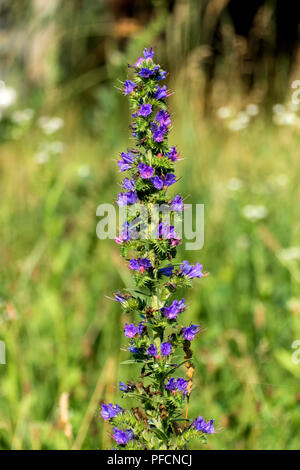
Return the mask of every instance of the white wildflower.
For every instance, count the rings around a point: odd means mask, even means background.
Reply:
[[[245,218],[253,222],[264,219],[268,214],[268,211],[266,207],[262,205],[246,205],[243,209],[242,213]]]
[[[44,133],[49,135],[59,130],[64,126],[64,122],[62,118],[58,117],[56,117],[50,118],[45,116],[40,118],[39,117],[38,123],[39,127],[43,130]]]

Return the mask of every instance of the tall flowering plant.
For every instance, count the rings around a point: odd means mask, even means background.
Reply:
[[[132,80],[126,80],[123,85],[123,93],[129,97],[133,121],[131,128],[136,146],[122,153],[118,165],[121,172],[127,173],[122,183],[123,189],[118,195],[117,204],[122,208],[126,207],[126,220],[115,240],[120,246],[122,256],[128,260],[128,266],[133,274],[136,288],[122,293],[118,291],[114,299],[119,302],[125,315],[136,317],[135,322],[129,320],[125,323],[124,334],[128,342],[128,350],[132,358],[124,362],[142,366],[138,380],[119,384],[120,392],[137,401],[137,406],[127,410],[116,404],[102,404],[101,414],[104,420],[109,421],[113,428],[112,436],[115,441],[114,449],[138,450],[149,449],[186,449],[189,441],[197,436],[205,444],[207,435],[215,432],[212,420],[206,421],[202,416],[191,420],[188,415],[188,408],[194,371],[191,344],[200,331],[199,325],[192,324],[185,326],[182,321],[186,305],[185,299],[174,299],[177,288],[190,287],[193,279],[205,276],[202,264],[191,265],[187,260],[175,265],[176,250],[181,241],[173,225],[166,223],[160,215],[151,237],[143,238],[143,227],[148,219],[148,209],[155,204],[167,208],[172,221],[185,209],[182,197],[178,194],[170,200],[167,195],[168,188],[176,183],[175,168],[179,155],[175,147],[168,147],[168,137],[171,121],[167,108],[168,89],[160,83],[166,76],[166,72],[153,61],[154,51],[144,49],[143,55],[131,68],[133,72]],[[184,376],[177,374],[178,370],[186,370]]]

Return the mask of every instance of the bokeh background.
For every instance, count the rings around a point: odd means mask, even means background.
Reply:
[[[107,297],[114,291],[130,284],[129,273],[114,241],[96,239],[96,206],[115,199],[120,183],[115,159],[130,144],[128,100],[117,90],[127,75],[127,63],[134,63],[144,47],[154,47],[157,60],[169,73],[167,86],[175,92],[168,101],[175,122],[169,143],[177,145],[184,159],[176,167],[182,178],[173,192],[181,192],[189,203],[205,203],[205,246],[200,252],[179,250],[179,258],[201,262],[211,274],[187,293],[188,305],[186,320],[201,324],[205,331],[194,345],[196,372],[190,414],[215,418],[219,432],[209,439],[208,449],[300,449],[300,364],[292,360],[292,343],[300,338],[300,225],[299,221],[300,179],[300,111],[292,99],[294,80],[300,79],[299,22],[300,2],[277,0],[46,0],[0,0],[0,20],[0,339],[7,344],[7,365],[0,365],[0,449],[102,449],[111,447],[109,429],[99,418],[99,401],[104,400],[122,403],[117,383],[133,377],[136,371],[119,363],[127,358],[122,330],[124,322],[118,305]]]

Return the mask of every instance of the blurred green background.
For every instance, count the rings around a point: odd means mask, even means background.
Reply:
[[[175,121],[169,143],[177,146],[184,158],[176,168],[182,178],[173,191],[182,193],[188,203],[205,203],[205,246],[200,252],[179,250],[179,259],[201,262],[211,274],[187,293],[186,322],[200,323],[205,331],[194,345],[196,371],[191,402],[191,414],[215,418],[219,432],[209,439],[208,449],[300,449],[300,364],[292,360],[292,343],[300,338],[300,211],[299,106],[292,102],[292,81],[299,79],[299,6],[297,2],[216,0],[131,0],[37,0],[25,1],[0,1],[0,189],[0,339],[6,343],[6,365],[0,365],[0,449],[102,449],[111,447],[109,428],[99,418],[100,400],[124,402],[120,397],[117,384],[136,375],[136,370],[118,364],[128,356],[124,350],[123,319],[118,305],[107,298],[112,292],[129,284],[130,275],[114,241],[96,239],[97,205],[115,200],[120,182],[115,159],[130,144],[128,100],[119,93],[120,81],[126,80],[128,63],[133,63],[146,45],[155,48],[157,61],[170,72],[167,85],[174,92],[168,102]]]

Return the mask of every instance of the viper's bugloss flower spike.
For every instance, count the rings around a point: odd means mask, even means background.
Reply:
[[[202,264],[197,263],[193,265],[186,261],[175,263],[177,247],[181,241],[175,230],[175,222],[184,208],[182,196],[177,194],[171,198],[166,193],[178,180],[175,166],[180,157],[177,148],[168,144],[168,137],[171,127],[171,115],[167,107],[167,100],[170,95],[166,85],[160,83],[168,74],[153,61],[154,52],[151,47],[145,49],[134,65],[128,67],[133,75],[123,83],[122,93],[129,98],[132,120],[130,131],[135,140],[135,145],[120,154],[117,164],[121,174],[125,173],[122,183],[123,191],[119,193],[116,202],[119,207],[126,208],[126,219],[119,229],[119,234],[115,239],[133,277],[135,288],[128,289],[132,294],[117,292],[114,297],[121,307],[126,318],[123,323],[124,334],[128,342],[125,351],[131,355],[128,361],[142,367],[137,381],[119,382],[119,390],[129,399],[139,399],[141,405],[128,411],[118,405],[102,404],[101,414],[104,420],[113,425],[112,437],[116,442],[114,449],[138,450],[143,449],[168,449],[181,450],[186,449],[189,441],[201,434],[214,434],[213,420],[206,422],[201,416],[194,420],[188,419],[186,407],[191,395],[194,370],[192,359],[191,343],[200,331],[199,325],[182,326],[180,322],[187,305],[185,299],[172,298],[178,288],[190,287],[193,279],[204,277]],[[149,211],[156,204],[166,207],[173,219],[165,221],[162,214],[155,220],[150,220]],[[169,377],[180,367],[186,371],[186,377]],[[182,424],[178,423],[174,426],[174,417],[185,416]],[[151,235],[143,238],[144,232]]]

